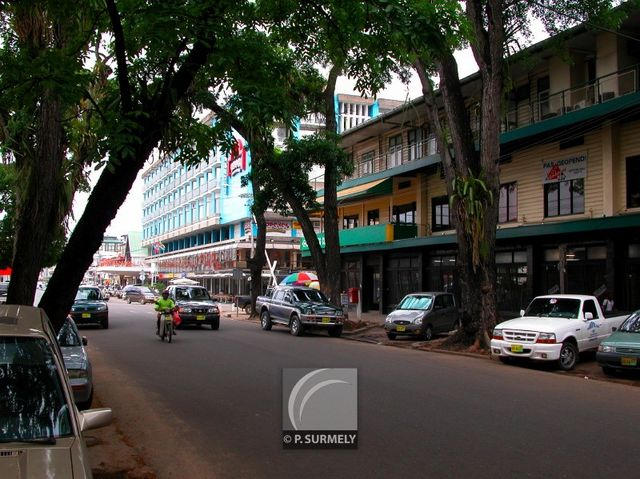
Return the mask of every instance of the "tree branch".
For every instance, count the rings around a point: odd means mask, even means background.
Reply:
[[[116,7],[114,0],[105,0],[107,8],[112,25],[115,42],[116,59],[118,67],[118,81],[120,88],[121,103],[123,112],[128,113],[132,111],[132,100],[131,87],[128,76],[128,68],[126,54],[124,35],[119,13]]]

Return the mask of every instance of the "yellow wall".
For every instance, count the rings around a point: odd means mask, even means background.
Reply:
[[[619,139],[619,154],[615,162],[615,168],[617,172],[614,182],[615,194],[615,212],[619,214],[627,211],[634,212],[638,212],[640,208],[634,208],[627,210],[626,205],[626,177],[625,173],[626,167],[626,158],[633,156],[640,155],[640,122],[632,122],[634,123],[625,124],[620,128]],[[640,182],[640,177],[635,180]]]

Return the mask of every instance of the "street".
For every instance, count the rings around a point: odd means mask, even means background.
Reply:
[[[507,367],[494,361],[368,344],[319,334],[295,338],[281,327],[265,333],[256,323],[223,318],[219,332],[208,328],[180,330],[173,344],[162,343],[154,334],[155,320],[152,305],[127,304],[117,299],[110,301],[110,329],[82,328],[81,333],[89,338],[89,353],[93,361],[97,396],[103,404],[113,408],[118,426],[159,478],[269,477],[590,477],[634,475],[638,464],[634,454],[627,452],[640,438],[637,387],[594,381],[525,368]],[[283,450],[281,442],[282,420],[282,368],[318,368],[323,367],[358,368],[358,414],[359,446],[357,450]]]

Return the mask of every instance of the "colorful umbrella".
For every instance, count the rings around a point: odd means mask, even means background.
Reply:
[[[312,282],[318,280],[316,273],[302,271],[300,272],[292,273],[287,276],[281,281],[280,285],[307,285]]]

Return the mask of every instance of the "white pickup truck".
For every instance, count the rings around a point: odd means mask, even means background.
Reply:
[[[526,309],[520,312],[521,317],[500,323],[494,329],[491,341],[491,354],[505,363],[514,358],[527,358],[535,360],[556,361],[562,370],[571,370],[576,365],[580,352],[597,349],[600,342],[611,334],[624,320],[626,316],[605,317],[595,296],[559,294],[535,297]]]

